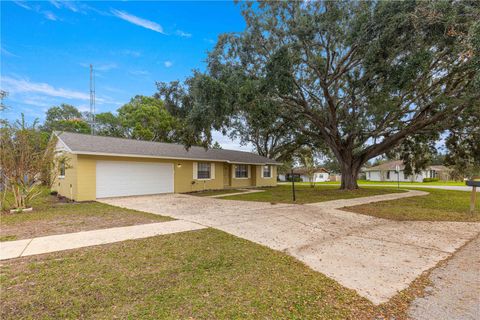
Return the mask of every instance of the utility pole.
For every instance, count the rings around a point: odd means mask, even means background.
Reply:
[[[90,64],[90,106],[91,126],[91,135],[95,135],[95,85],[95,77],[94,73],[93,66],[94,65]]]

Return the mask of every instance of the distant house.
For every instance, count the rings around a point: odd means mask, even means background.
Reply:
[[[428,178],[437,178],[440,180],[448,180],[449,176],[449,169],[444,166],[440,165],[433,165],[428,167],[419,174],[413,175],[406,175],[404,171],[405,167],[402,160],[392,161],[386,162],[377,166],[367,168],[363,171],[366,173],[366,180],[371,181],[390,181],[395,182],[399,180],[401,182],[423,182],[423,179]],[[398,165],[399,171],[398,173],[395,171]]]
[[[316,168],[314,171],[313,178],[313,182],[321,182],[330,181],[330,173],[326,170],[323,168]],[[303,167],[297,167],[299,168],[294,168],[293,171],[294,175],[299,176],[300,176],[300,180],[303,182],[310,182],[310,179],[307,174],[307,170]],[[281,181],[286,181],[290,180],[291,173],[290,172],[288,173],[279,175],[278,178]]]

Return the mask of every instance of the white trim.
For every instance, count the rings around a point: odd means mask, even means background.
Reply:
[[[250,179],[251,177],[251,165],[247,165],[247,178]]]
[[[250,169],[250,165],[246,164],[239,164],[242,165],[246,165],[247,167],[247,177],[236,177],[236,171],[237,165],[232,165],[233,171],[232,177],[233,179],[242,180],[250,179],[251,178]]]
[[[215,163],[211,163],[210,170],[210,176],[211,180],[214,180],[215,178]]]
[[[192,158],[176,157],[158,156],[154,156],[134,154],[128,154],[108,153],[94,152],[72,151],[69,149],[68,151],[73,154],[80,155],[92,155],[105,156],[128,157],[146,158],[167,159],[188,160],[192,161],[209,162],[222,162],[240,164],[263,165],[281,165],[276,163],[263,163],[241,162],[218,159],[208,159]]]
[[[72,151],[64,141],[54,132],[54,136],[56,136],[58,141],[57,141],[57,146],[58,145],[59,141],[62,145],[62,148],[59,148],[56,146],[55,150],[59,150],[63,151],[67,150],[65,151],[72,153]]]
[[[268,165],[265,165],[261,166],[261,178],[266,179],[271,179],[273,175],[273,174],[272,170],[273,172],[272,166],[267,164]],[[266,177],[264,175],[264,167],[267,166],[269,167],[270,176]]]
[[[196,180],[198,179],[198,164],[197,162],[193,162],[193,179]]]
[[[212,175],[212,169],[214,169],[214,163],[208,163],[210,164],[210,178],[198,178],[198,162],[194,162],[195,163],[194,168],[194,180],[201,181],[207,181],[215,179],[215,174]],[[209,162],[204,161],[198,161],[200,162],[207,163]]]

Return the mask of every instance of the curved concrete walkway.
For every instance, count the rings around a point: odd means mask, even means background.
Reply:
[[[65,250],[110,243],[134,239],[144,238],[154,236],[202,229],[206,227],[192,222],[178,220],[172,221],[132,226],[111,228],[64,234],[48,236],[12,241],[0,242],[0,260],[15,258]]]
[[[407,192],[344,200],[338,200],[306,205],[284,204],[272,204],[265,202],[255,202],[224,200],[180,194],[161,195],[108,199],[101,200],[109,204],[168,216],[216,228],[234,235],[290,254],[314,269],[336,280],[341,284],[356,291],[376,304],[386,302],[399,291],[404,289],[424,271],[433,267],[440,261],[448,257],[470,239],[476,236],[480,231],[478,223],[405,221],[386,220],[364,215],[343,211],[341,207],[428,194],[422,191],[411,190]]]

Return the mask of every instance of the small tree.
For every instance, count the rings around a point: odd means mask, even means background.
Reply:
[[[55,139],[46,140],[46,135],[36,128],[37,120],[31,126],[27,125],[22,114],[22,119],[12,125],[7,122],[2,126],[0,134],[0,164],[2,175],[4,182],[4,192],[11,192],[13,196],[13,201],[12,206],[17,209],[24,209],[28,207],[33,199],[40,195],[41,191],[40,187],[42,174],[46,168],[51,168],[53,151],[55,147]]]

